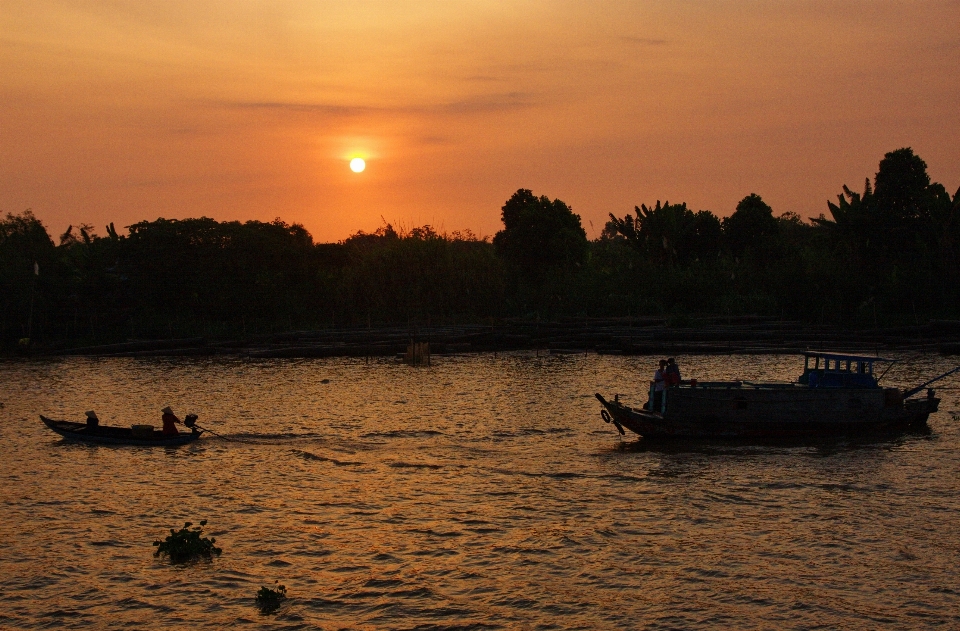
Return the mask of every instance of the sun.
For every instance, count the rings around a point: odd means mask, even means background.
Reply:
[[[350,161],[350,168],[353,172],[357,173],[364,172],[366,164],[364,159],[358,157],[354,158]]]

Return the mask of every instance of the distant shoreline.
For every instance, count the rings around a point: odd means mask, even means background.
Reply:
[[[845,330],[838,327],[756,317],[710,318],[694,319],[682,326],[670,325],[665,318],[640,318],[566,319],[551,321],[508,320],[491,325],[409,326],[316,329],[250,336],[240,339],[201,337],[149,340],[132,340],[119,343],[73,347],[32,348],[28,356],[164,357],[181,356],[242,356],[254,358],[377,357],[402,355],[412,341],[429,343],[432,355],[536,350],[557,354],[592,352],[613,355],[743,354],[799,353],[808,350],[830,350],[881,354],[885,351],[905,351],[960,354],[960,321],[933,320],[924,325],[864,330]]]

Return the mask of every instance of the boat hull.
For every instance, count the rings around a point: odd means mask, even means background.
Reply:
[[[652,438],[739,438],[762,439],[804,439],[907,431],[925,427],[929,414],[937,411],[939,399],[932,397],[904,401],[890,391],[878,388],[828,390],[799,387],[762,389],[730,388],[723,389],[671,388],[660,413],[627,406],[617,401],[608,402],[600,394],[596,395],[613,422],[642,436]]]
[[[145,438],[134,436],[131,429],[105,426],[99,427],[92,433],[85,423],[54,420],[41,415],[41,419],[46,426],[67,440],[89,443],[102,444],[173,447],[193,442],[199,438],[202,432],[181,433],[175,436],[167,436],[158,431],[154,431],[152,438]]]

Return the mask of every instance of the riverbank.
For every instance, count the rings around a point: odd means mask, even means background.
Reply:
[[[838,327],[756,317],[693,319],[679,324],[660,318],[565,319],[547,322],[515,319],[488,325],[382,327],[320,329],[251,336],[242,339],[192,338],[156,340],[132,340],[114,344],[32,349],[30,355],[78,355],[120,357],[229,355],[267,358],[276,357],[372,357],[404,354],[412,341],[429,343],[432,354],[537,350],[553,353],[594,353],[619,355],[734,354],[794,353],[817,348],[871,354],[892,350],[950,354],[960,354],[960,321],[931,321],[924,325],[865,330],[845,330]]]

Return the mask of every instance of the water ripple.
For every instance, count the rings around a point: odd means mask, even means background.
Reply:
[[[417,369],[388,360],[297,360],[80,358],[0,363],[3,457],[0,476],[0,628],[278,628],[499,629],[960,628],[960,478],[960,399],[945,400],[927,435],[804,444],[741,445],[712,441],[660,442],[621,437],[600,419],[592,393],[600,390],[634,402],[652,367],[651,357],[568,356],[558,359],[521,353],[438,358],[434,366]],[[37,414],[76,419],[93,407],[107,425],[159,421],[159,408],[199,412],[203,425],[218,433],[178,449],[75,445],[62,441],[39,423]],[[720,379],[789,379],[795,377],[796,357],[769,356],[679,357],[684,373]],[[154,557],[152,542],[188,521],[202,520],[225,552],[214,560],[175,566]],[[931,356],[907,367],[895,366],[884,380],[902,386],[952,367]],[[275,616],[260,616],[253,602],[256,591],[280,581],[291,597]],[[960,386],[960,374],[943,386]]]

